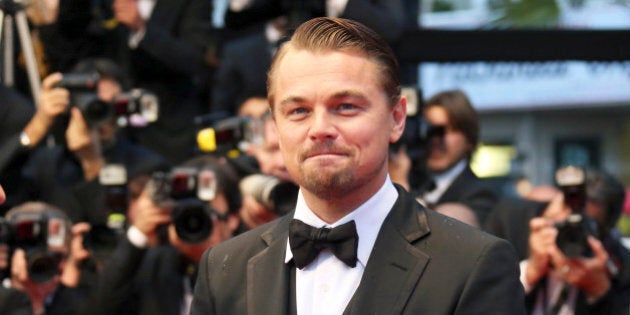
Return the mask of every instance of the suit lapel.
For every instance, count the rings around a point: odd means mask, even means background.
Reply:
[[[426,219],[425,210],[406,192],[397,186],[399,197],[392,210],[384,222],[374,246],[360,284],[344,314],[401,314],[410,296],[417,284],[430,258],[426,253],[411,245],[416,241],[430,232]]]
[[[258,254],[249,260],[247,270],[247,288],[248,314],[288,314],[290,267],[284,261],[286,247],[286,243],[288,236],[288,226],[292,215],[287,215],[277,223],[277,225],[261,235],[262,238],[268,247]]]

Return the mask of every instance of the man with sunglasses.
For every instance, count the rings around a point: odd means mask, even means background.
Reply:
[[[477,114],[465,93],[459,90],[451,90],[438,93],[428,99],[424,108],[424,117],[435,128],[444,129],[443,137],[432,137],[429,146],[429,152],[427,160],[427,168],[430,173],[435,184],[432,190],[424,193],[420,197],[430,205],[435,205],[454,202],[463,204],[474,211],[478,220],[482,225],[497,199],[496,193],[482,182],[472,171],[470,167],[471,156],[477,146],[479,134],[479,123]]]

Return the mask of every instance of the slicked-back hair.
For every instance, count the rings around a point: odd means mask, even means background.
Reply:
[[[398,62],[392,50],[382,37],[371,29],[361,23],[351,20],[339,18],[318,17],[305,22],[299,26],[293,34],[290,40],[283,44],[274,58],[268,73],[267,83],[268,98],[273,111],[274,102],[273,87],[276,69],[286,54],[292,50],[304,50],[316,53],[321,53],[337,51],[345,51],[358,52],[364,54],[379,66],[381,86],[392,107],[400,100],[400,84],[398,68]]]

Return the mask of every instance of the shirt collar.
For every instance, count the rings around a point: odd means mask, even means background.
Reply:
[[[441,173],[433,175],[433,179],[435,184],[435,188],[431,191],[424,194],[424,199],[431,203],[436,203],[442,195],[448,188],[459,174],[465,169],[468,164],[468,159],[462,159],[451,168]]]
[[[398,193],[388,175],[382,187],[368,200],[353,211],[336,222],[329,224],[317,217],[311,209],[306,204],[303,197],[301,188],[298,196],[294,218],[302,221],[305,223],[318,228],[323,227],[335,227],[354,220],[359,238],[357,253],[358,260],[365,268],[379,231],[383,222],[395,203],[398,197]],[[285,263],[288,263],[293,257],[288,240],[287,238]]]

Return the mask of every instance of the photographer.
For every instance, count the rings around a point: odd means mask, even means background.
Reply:
[[[527,200],[501,200],[488,219],[486,230],[513,243],[522,258],[521,267],[521,280],[527,292],[526,304],[530,314],[542,314],[547,311],[553,314],[627,314],[630,301],[630,253],[620,242],[619,234],[614,228],[620,215],[625,194],[622,184],[612,176],[600,170],[588,169],[585,174],[584,188],[585,192],[582,210],[584,224],[577,230],[566,229],[568,224],[575,221],[575,212],[570,205],[575,203],[575,196],[571,193],[558,194],[548,204]],[[579,254],[574,254],[577,248]],[[565,231],[572,231],[568,235]],[[586,235],[585,240],[580,237]],[[567,238],[562,235],[572,236]]]
[[[90,308],[92,314],[188,314],[188,306],[195,277],[197,264],[204,250],[217,244],[231,237],[238,226],[238,213],[241,203],[236,174],[223,160],[208,156],[200,156],[189,160],[175,168],[165,177],[154,177],[152,181],[161,178],[171,179],[170,189],[160,190],[153,190],[149,187],[156,187],[154,182],[132,203],[129,216],[132,225],[104,268]],[[204,189],[211,187],[209,200],[205,201],[198,197],[182,199],[174,197],[197,189],[180,191],[183,182],[187,182],[193,178],[187,176],[182,182],[177,171],[180,167],[197,170],[192,176],[201,175],[202,171],[209,171],[213,175],[208,182],[198,178],[195,186],[204,185]],[[191,198],[194,204],[205,203],[204,212],[209,220],[209,226],[200,223],[204,218],[197,217],[196,206],[190,206]],[[165,201],[163,193],[171,196]]]
[[[3,283],[5,287],[19,290],[26,293],[29,297],[32,308],[32,314],[78,314],[89,291],[89,287],[79,285],[78,280],[79,263],[90,255],[80,246],[82,233],[89,227],[85,225],[76,225],[71,227],[72,222],[68,218],[61,210],[49,204],[38,202],[27,202],[11,209],[6,216],[6,220],[3,224],[4,233],[2,242],[8,245],[11,258],[9,266],[10,270],[10,278],[5,279]]]
[[[423,110],[425,119],[433,126],[443,128],[445,134],[440,138],[432,138],[429,144],[429,152],[426,165],[435,185],[433,189],[423,192],[420,197],[431,205],[436,205],[449,202],[459,202],[472,209],[475,213],[480,224],[484,224],[488,214],[497,201],[498,197],[496,192],[475,175],[470,166],[472,155],[478,144],[479,133],[480,129],[477,113],[464,92],[459,90],[447,90],[433,95],[427,100]]]
[[[58,145],[37,148],[23,170],[22,175],[25,192],[24,200],[41,200],[55,205],[64,210],[74,222],[88,222],[92,224],[104,224],[112,211],[122,212],[126,209],[111,209],[107,202],[109,187],[103,181],[103,171],[111,165],[121,165],[124,169],[122,183],[127,184],[144,174],[150,174],[153,170],[168,168],[168,163],[161,156],[141,146],[130,142],[119,136],[116,115],[107,116],[99,113],[111,111],[111,102],[127,88],[126,79],[116,64],[106,59],[87,59],[80,62],[73,73],[63,74],[53,74],[44,79],[40,106],[65,108],[69,108],[69,115],[62,115],[54,122],[58,124],[56,130]],[[87,81],[81,78],[96,74],[98,79],[94,81]],[[81,90],[73,86],[81,84],[87,87]],[[102,109],[101,111],[90,110],[90,106]],[[71,83],[71,79],[84,82]]]
[[[13,288],[9,288],[4,285],[0,285],[0,314],[19,315],[31,315],[31,304],[28,295],[19,290]],[[0,248],[0,269],[3,269],[7,268],[8,262],[8,246],[3,244]],[[6,194],[1,184],[0,186],[0,206],[6,201]]]
[[[12,207],[20,203],[23,192],[20,177],[20,173],[33,150],[42,142],[52,126],[55,119],[66,111],[67,104],[59,104],[51,102],[42,102],[37,108],[26,98],[13,88],[0,85],[0,179],[9,197],[6,203],[0,206],[0,211],[2,215]]]
[[[293,209],[297,195],[297,188],[287,171],[280,149],[276,127],[268,109],[261,118],[264,124],[263,129],[263,137],[264,141],[260,144],[250,145],[247,155],[254,156],[259,172],[243,177],[240,182],[241,192],[243,196],[243,206],[240,211],[241,225],[239,229],[239,234],[271,221],[276,218]],[[268,105],[268,101],[264,98],[251,97],[243,104],[248,104],[255,100]]]

